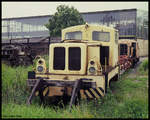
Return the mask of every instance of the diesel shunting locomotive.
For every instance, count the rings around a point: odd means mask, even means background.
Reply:
[[[124,48],[125,45],[122,43],[118,43],[119,35],[117,30],[113,28],[100,25],[85,24],[83,25],[79,25],[66,28],[62,30],[62,34],[61,43],[56,43],[50,44],[49,49],[49,68],[46,67],[45,60],[41,57],[37,60],[36,67],[34,71],[29,71],[28,76],[27,85],[32,88],[32,92],[27,101],[28,104],[31,104],[31,101],[34,95],[39,96],[42,101],[45,96],[53,97],[56,96],[70,96],[70,107],[74,103],[78,96],[81,98],[90,99],[94,98],[97,99],[103,97],[107,93],[107,89],[110,85],[110,82],[119,78],[120,67],[125,64],[120,62],[121,57],[118,55],[127,55],[127,50],[130,51],[130,58],[135,58],[136,54],[137,48],[133,41],[130,47]],[[130,64],[134,63],[139,60],[137,56],[136,59],[132,59]]]

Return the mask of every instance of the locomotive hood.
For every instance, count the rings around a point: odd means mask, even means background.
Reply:
[[[55,44],[51,44],[50,47],[49,51],[50,55],[49,66],[49,72],[55,74],[85,74],[86,72],[86,64],[85,64],[87,61],[86,56],[87,58],[87,45],[84,43],[60,43],[62,44],[57,43]]]

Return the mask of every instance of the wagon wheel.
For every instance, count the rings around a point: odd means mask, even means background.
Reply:
[[[9,62],[10,60],[10,65],[13,66],[18,66],[19,65],[18,60],[19,59],[14,58],[16,59],[10,59]]]
[[[20,57],[19,60],[19,65],[27,66],[31,64],[32,64],[32,60],[27,56],[23,56],[25,57]]]
[[[14,55],[10,55],[10,58],[9,56],[8,60],[11,66],[18,66],[18,57]]]
[[[28,56],[26,56],[25,61],[25,65],[27,66],[32,64],[32,59]]]
[[[18,61],[19,63],[19,65],[25,66],[25,61],[23,57],[20,57]]]

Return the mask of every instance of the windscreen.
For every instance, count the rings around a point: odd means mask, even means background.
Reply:
[[[93,31],[92,34],[92,39],[96,41],[100,41],[109,42],[110,40],[110,33],[108,32],[103,32],[97,31]]]
[[[53,68],[55,70],[64,70],[65,68],[65,48],[63,47],[55,47],[54,50],[54,55]]]
[[[69,50],[69,70],[80,70],[81,68],[81,49],[78,47],[70,47]]]

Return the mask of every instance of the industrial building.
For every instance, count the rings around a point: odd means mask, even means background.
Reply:
[[[142,56],[148,56],[148,11],[144,11],[135,9],[126,9],[122,10],[102,11],[80,13],[85,21],[89,24],[100,24],[115,28],[119,30],[119,39],[125,39],[127,40],[132,39],[136,39],[139,43],[140,51],[139,55]],[[35,49],[41,51],[37,53],[43,52],[47,54],[48,54],[48,50],[50,42],[51,43],[60,42],[60,38],[49,38],[49,31],[45,26],[48,22],[52,15],[46,15],[42,16],[35,16],[25,17],[7,18],[3,18],[2,21],[2,45],[6,45],[18,43],[22,44],[21,43],[29,45],[32,49]]]
[[[135,38],[148,39],[148,12],[135,9],[125,9],[123,10],[101,11],[91,12],[81,13],[82,16],[85,21],[90,24],[102,24],[104,25],[113,27],[119,30],[119,34],[120,38],[131,38],[129,39]],[[5,39],[24,38],[41,37],[44,37],[49,36],[49,32],[47,28],[43,25],[47,24],[52,15],[47,15],[43,16],[35,16],[25,17],[7,18],[3,18],[2,21],[2,37],[3,41]]]

